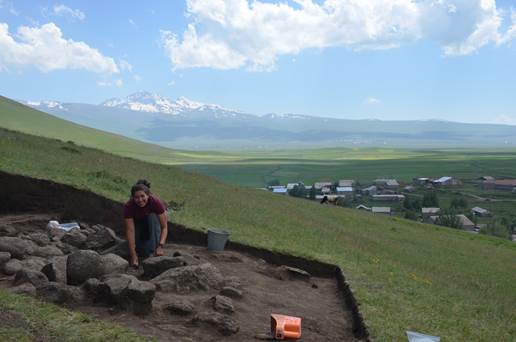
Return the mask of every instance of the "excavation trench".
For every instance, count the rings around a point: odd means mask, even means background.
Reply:
[[[188,317],[172,316],[164,310],[160,310],[161,303],[171,299],[169,294],[157,292],[153,302],[152,314],[142,317],[101,305],[70,305],[74,309],[89,313],[100,318],[125,325],[143,335],[162,340],[193,341],[252,341],[255,334],[267,331],[271,312],[303,317],[303,341],[369,341],[368,332],[360,314],[356,300],[340,268],[334,265],[270,251],[230,241],[223,253],[211,253],[205,250],[207,234],[170,222],[169,243],[164,250],[168,256],[178,252],[194,256],[203,262],[209,262],[219,269],[226,277],[235,277],[241,280],[243,297],[233,301],[235,310],[232,316],[240,326],[238,333],[228,336],[222,336],[209,325],[190,326]],[[33,231],[44,229],[48,219],[54,218],[63,222],[73,220],[90,224],[101,224],[112,228],[119,236],[123,236],[122,204],[92,193],[54,182],[0,172],[0,187],[4,195],[0,199],[0,224],[7,222],[21,231]],[[270,276],[281,265],[299,268],[312,274],[310,281],[286,281]],[[208,308],[212,296],[217,293],[201,292],[188,296],[188,301],[203,311]],[[5,281],[2,286],[10,287]]]

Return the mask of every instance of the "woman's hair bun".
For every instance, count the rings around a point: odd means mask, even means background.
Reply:
[[[144,179],[141,179],[137,181],[136,184],[140,184],[144,185],[148,188],[150,189],[151,185],[152,184],[148,181]]]

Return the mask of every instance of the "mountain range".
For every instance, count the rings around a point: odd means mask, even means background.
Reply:
[[[18,101],[32,107],[64,119],[87,126],[170,147],[185,149],[214,150],[241,149],[268,149],[322,147],[370,147],[374,146],[424,148],[478,147],[516,147],[516,126],[489,124],[472,124],[434,120],[416,121],[351,120],[291,114],[269,114],[258,116],[227,108],[214,104],[205,104],[181,97],[176,100],[150,92],[138,92],[123,98],[111,98],[97,105],[77,103],[66,103],[55,101]]]

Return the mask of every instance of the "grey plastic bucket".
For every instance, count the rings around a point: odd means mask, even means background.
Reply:
[[[209,229],[208,230],[208,250],[215,251],[223,251],[224,249],[229,236],[229,233],[223,230],[211,228]]]

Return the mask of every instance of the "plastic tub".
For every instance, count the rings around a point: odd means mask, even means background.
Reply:
[[[63,223],[59,224],[59,228],[65,230],[65,231],[69,231],[73,229],[80,229],[80,227],[77,222],[72,222],[70,223]]]
[[[229,236],[229,233],[223,230],[211,228],[209,229],[208,230],[208,250],[213,251],[223,251],[224,249]]]

